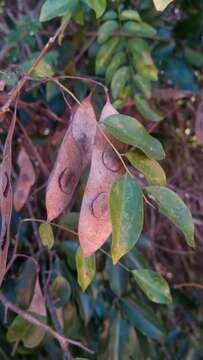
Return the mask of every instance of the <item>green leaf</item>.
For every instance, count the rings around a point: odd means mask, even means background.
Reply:
[[[157,161],[150,159],[144,154],[137,150],[132,151],[132,150],[127,152],[127,157],[131,164],[144,175],[150,186],[151,185],[156,185],[165,186],[166,184],[166,179],[165,172]]]
[[[54,279],[50,287],[50,293],[55,303],[55,305],[57,308],[62,307],[69,301],[71,294],[71,288],[69,283],[63,276],[59,275]]]
[[[140,113],[146,120],[155,121],[160,121],[163,119],[163,115],[161,115],[158,111],[153,109],[149,104],[148,102],[142,95],[138,94],[134,96],[134,99],[137,109]]]
[[[137,283],[150,300],[156,303],[165,304],[170,304],[172,303],[172,299],[170,291],[170,289],[167,282],[159,273],[146,269],[140,269],[138,270],[133,270],[132,273]]]
[[[128,40],[127,45],[127,46],[133,57],[133,64],[138,73],[143,77],[149,81],[157,81],[158,77],[158,71],[155,65],[151,56],[150,51],[151,51],[149,45],[145,40],[141,39],[136,39],[136,41],[132,40]]]
[[[84,25],[84,11],[83,7],[81,3],[78,3],[78,4],[74,12],[73,17],[74,21],[78,24],[82,26]]]
[[[68,228],[73,230],[77,230],[78,226],[79,218],[79,213],[77,212],[68,212],[68,213],[61,216],[60,217],[60,224]]]
[[[45,331],[41,328],[37,327],[37,326],[30,323],[26,320],[22,318],[19,316],[17,316],[8,328],[7,337],[8,342],[17,342],[22,340],[24,344],[25,347],[30,348],[34,348],[38,346],[42,341],[45,335]],[[41,321],[42,321],[46,322],[44,318],[40,316],[36,316],[36,314],[34,314],[35,317]]]
[[[42,341],[46,333],[46,331],[39,327],[31,324],[29,324],[29,329],[27,333],[23,338],[24,346],[28,348],[34,348],[38,346]],[[46,323],[46,320],[40,316],[35,315],[39,320],[45,323]]]
[[[159,205],[159,211],[168,218],[182,231],[185,236],[186,241],[189,246],[195,247],[194,232],[194,226],[192,217],[191,213],[189,209],[178,195],[172,190],[165,187],[155,186],[146,187],[147,192],[155,198]]]
[[[154,2],[155,8],[156,6],[157,11],[164,11],[165,9],[173,0],[153,0]]]
[[[110,21],[106,21],[99,29],[98,34],[98,42],[101,44],[108,40],[108,39],[111,35],[113,33],[117,30],[119,26],[117,21],[113,20],[108,20]]]
[[[92,256],[88,257],[84,257],[83,253],[81,248],[79,247],[76,254],[76,263],[78,278],[78,282],[83,291],[85,291],[92,281],[94,277],[96,270],[96,264],[95,255],[93,254]]]
[[[21,269],[20,275],[17,281],[16,292],[16,299],[17,303],[21,308],[26,309],[29,307],[33,297],[34,293],[37,275],[37,269],[35,264],[33,260],[31,259],[27,259],[29,260],[26,260]]]
[[[101,75],[105,74],[106,70],[107,67],[116,48],[119,42],[119,38],[118,37],[114,37],[110,39],[103,45],[101,47],[97,54],[96,61],[96,74]]]
[[[158,71],[156,67],[153,63],[148,65],[143,61],[143,57],[139,57],[139,56],[133,59],[133,64],[135,68],[136,71],[142,76],[146,79],[150,81],[157,81],[158,79]]]
[[[149,158],[157,160],[161,160],[165,157],[165,153],[161,144],[157,139],[151,136],[140,122],[135,119],[131,117],[126,115],[117,114],[109,117],[104,120],[104,124],[111,134],[116,138],[124,143],[134,146],[138,148],[144,152]]]
[[[149,268],[149,265],[147,261],[140,251],[135,247],[132,250],[126,254],[122,260],[124,260],[125,265],[130,269],[132,270],[137,269],[141,269],[145,268],[145,269]]]
[[[30,325],[30,323],[19,316],[16,316],[12,323],[11,324],[8,329],[7,336],[8,343],[9,342],[15,342],[20,340],[25,337],[27,332],[28,332]]]
[[[107,68],[106,73],[105,79],[106,81],[107,86],[111,81],[116,71],[119,67],[125,63],[126,59],[126,54],[122,51],[118,52],[113,56],[113,57],[110,63]]]
[[[196,67],[198,68],[202,68],[203,66],[203,56],[202,52],[195,50],[189,47],[185,47],[184,50],[184,54],[187,60],[191,65]]]
[[[49,249],[51,249],[53,247],[54,243],[54,236],[52,228],[49,222],[44,222],[40,224],[39,229],[39,234],[42,242],[44,246],[45,246]]]
[[[157,32],[155,28],[154,28],[150,25],[144,22],[138,22],[140,23],[133,21],[127,21],[124,25],[123,27],[124,31],[134,34],[142,36],[155,36]]]
[[[120,302],[120,306],[128,322],[137,329],[144,335],[154,339],[160,340],[163,338],[164,334],[162,324],[159,322],[157,317],[155,313],[147,306],[142,302],[142,303],[137,300],[136,301],[136,302],[129,299],[127,299]]]
[[[133,76],[133,80],[136,86],[141,92],[144,96],[145,98],[149,99],[151,96],[151,84],[150,80],[145,78],[141,75],[137,73],[137,74]]]
[[[138,184],[128,175],[120,176],[113,185],[110,195],[110,211],[112,223],[112,245],[111,250],[113,262],[115,265],[119,260],[119,259],[129,251],[130,251],[137,241],[142,231],[144,214],[143,213],[143,196],[142,191]]]
[[[105,10],[107,5],[106,0],[85,0],[85,1],[89,7],[93,9],[95,11],[96,15],[97,18],[101,17],[103,14]]]
[[[133,337],[133,333],[132,330],[134,330],[123,318],[122,320],[120,313],[117,311],[116,313],[112,314],[112,318],[110,318],[110,329],[108,339],[108,346],[107,353],[105,357],[106,359],[113,360],[131,359],[132,357],[129,355],[135,355],[134,352],[134,347],[130,349],[130,342],[132,341],[134,345],[135,337]],[[137,359],[136,357],[133,358]]]
[[[117,70],[112,79],[111,86],[111,90],[113,99],[116,99],[120,94],[127,82],[129,81],[130,77],[130,69],[128,66],[124,66]]]
[[[52,66],[48,62],[43,59],[42,59],[35,68],[33,74],[34,76],[39,77],[50,77],[54,75],[54,71]]]
[[[150,53],[150,47],[147,41],[146,40],[137,38],[135,42],[134,39],[131,39],[127,41],[127,45],[129,50],[131,51],[132,55],[137,56],[141,56],[146,57],[146,53],[150,60],[150,64],[152,61]]]
[[[94,305],[92,297],[85,292],[83,292],[78,288],[75,294],[75,298],[77,303],[80,315],[81,318],[85,325],[86,326],[87,326],[94,314]]]
[[[40,21],[43,22],[50,20],[56,17],[59,17],[64,15],[68,12],[73,10],[76,5],[77,1],[78,0],[46,0],[41,9],[40,17]]]
[[[128,20],[141,21],[141,19],[139,13],[135,10],[125,10],[121,12],[120,16],[120,20],[124,20],[124,21]]]
[[[117,12],[112,10],[108,10],[110,11],[106,11],[102,19],[102,20],[106,21],[107,20],[114,20],[118,18]]]
[[[114,266],[112,263],[111,259],[107,259],[106,266],[106,268],[105,269],[108,275],[108,276],[110,287],[115,294],[119,297],[123,296],[127,291],[128,288],[129,274],[126,270],[121,267],[120,264]]]

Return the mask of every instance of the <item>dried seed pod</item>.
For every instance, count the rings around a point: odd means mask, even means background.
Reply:
[[[59,150],[55,164],[49,178],[46,194],[46,205],[48,221],[51,221],[60,215],[63,211],[63,210],[69,206],[73,195],[80,178],[82,172],[91,161],[92,151],[96,129],[96,116],[91,102],[91,98],[87,97],[77,109],[72,116],[71,123],[65,135]]]
[[[0,244],[0,286],[2,283],[6,270],[7,257],[10,240],[10,226],[12,211],[13,197],[13,193],[11,183],[12,158],[12,143],[13,135],[15,127],[16,119],[16,111],[15,111],[9,128],[7,137],[5,143],[3,153],[3,158],[1,166],[0,175],[0,199],[1,221]]]
[[[79,221],[79,241],[85,256],[89,256],[102,246],[109,236],[111,234],[112,228],[109,211],[109,196],[112,185],[118,176],[124,173],[124,169],[120,160],[108,141],[107,141],[102,132],[106,135],[112,144],[116,147],[118,151],[123,151],[125,146],[112,137],[104,128],[102,125],[102,121],[109,116],[117,113],[117,112],[108,100],[103,109],[100,120],[100,129],[97,130],[93,152],[90,172],[83,199],[82,204]]]
[[[22,147],[19,154],[17,161],[18,164],[20,169],[20,173],[18,178],[17,180],[16,187],[14,193],[14,206],[16,210],[16,211],[20,211],[25,204],[29,196],[31,188],[35,182],[36,177],[35,176],[35,172],[31,161],[24,147]]]

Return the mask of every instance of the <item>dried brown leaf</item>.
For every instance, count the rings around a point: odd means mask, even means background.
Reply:
[[[82,172],[91,161],[92,151],[96,129],[96,116],[91,101],[91,97],[87,97],[77,109],[72,116],[71,123],[65,135],[59,150],[57,158],[53,169],[50,175],[46,193],[46,204],[48,221],[51,221],[60,215],[63,211],[63,210],[69,206],[73,195],[80,178]]]
[[[35,178],[35,172],[31,161],[24,147],[22,147],[19,154],[17,161],[18,164],[20,169],[20,173],[18,178],[17,180],[16,187],[14,193],[14,206],[16,210],[16,211],[20,211],[26,202],[29,196],[32,185],[35,183],[36,176]]]
[[[0,285],[1,285],[5,275],[7,259],[8,249],[10,241],[10,226],[12,211],[13,197],[13,193],[11,183],[12,158],[12,143],[13,135],[15,127],[16,119],[16,113],[15,111],[9,128],[7,137],[5,143],[3,153],[3,158],[1,166],[0,175],[0,204],[2,223],[1,221],[0,244]]]
[[[94,145],[92,159],[90,172],[83,199],[82,204],[79,221],[79,241],[85,256],[89,256],[102,246],[109,236],[111,234],[112,228],[109,211],[109,196],[112,185],[118,176],[125,172],[120,160],[111,146],[102,133],[102,131],[119,151],[123,151],[125,146],[116,140],[106,131],[102,125],[102,121],[108,116],[118,113],[116,111],[108,100],[103,109],[100,120],[100,128],[103,130],[98,129],[96,135],[95,143]]]

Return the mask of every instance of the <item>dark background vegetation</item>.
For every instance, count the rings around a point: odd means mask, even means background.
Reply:
[[[146,211],[144,232],[137,245],[139,252],[133,251],[122,260],[130,266],[130,261],[148,261],[155,270],[161,272],[170,283],[173,297],[173,305],[155,305],[146,299],[127,272],[118,265],[113,267],[111,259],[99,251],[97,255],[97,275],[87,292],[83,293],[78,286],[75,264],[75,254],[78,239],[70,232],[54,228],[55,244],[51,252],[41,247],[36,222],[27,222],[19,227],[20,220],[24,218],[45,219],[44,192],[48,175],[53,165],[59,145],[67,127],[73,101],[48,82],[43,84],[40,78],[28,81],[18,101],[18,117],[21,125],[17,125],[13,143],[14,151],[13,183],[19,172],[16,160],[20,145],[24,145],[34,164],[37,180],[25,207],[20,213],[14,212],[12,219],[12,242],[13,248],[18,236],[18,253],[26,256],[17,258],[6,276],[3,287],[8,299],[26,310],[33,290],[36,267],[28,260],[31,256],[37,262],[44,296],[48,298],[48,321],[59,333],[63,329],[64,335],[79,341],[95,351],[94,356],[70,344],[72,356],[93,359],[170,359],[177,360],[188,359],[203,360],[202,338],[203,334],[203,306],[202,289],[197,289],[195,284],[202,282],[203,225],[202,170],[203,159],[201,115],[203,70],[203,3],[199,0],[174,1],[163,13],[156,12],[151,0],[119,1],[126,8],[131,7],[138,10],[143,19],[158,30],[158,35],[150,40],[153,58],[159,70],[159,80],[153,84],[152,99],[164,115],[164,120],[159,123],[147,121],[141,116],[130,96],[124,99],[120,111],[138,118],[161,139],[168,157],[161,163],[166,172],[169,186],[179,194],[191,209],[196,229],[197,248],[190,250],[184,243],[182,236],[168,221],[149,206]],[[61,23],[58,18],[43,24],[39,23],[39,14],[43,1],[37,0],[0,1],[1,16],[0,27],[0,76],[6,85],[0,93],[0,105],[4,104],[12,87],[16,84],[47,41]],[[65,31],[61,47],[57,43],[45,56],[45,72],[53,75],[87,76],[103,83],[103,77],[95,74],[95,58],[98,51],[97,34],[101,21],[96,19],[92,11],[86,13],[84,26],[71,21]],[[47,334],[36,348],[27,348],[22,341],[23,323],[16,328],[10,339],[7,332],[17,314],[9,310],[5,316],[4,306],[0,307],[0,359],[60,359],[64,356],[57,341]],[[87,174],[83,175],[75,197],[75,202],[70,214],[60,217],[58,223],[76,230],[81,199]],[[65,84],[81,101],[91,88],[86,82],[69,78]],[[101,89],[96,87],[94,97],[96,106],[99,110],[104,101]],[[1,123],[0,144],[2,150],[8,127],[8,122]],[[53,287],[54,280],[60,275],[62,279],[57,289]],[[117,9],[117,2],[112,2],[111,7]],[[193,288],[187,288],[187,283],[194,283]],[[131,305],[125,309],[128,300]],[[103,248],[108,252],[108,244]]]

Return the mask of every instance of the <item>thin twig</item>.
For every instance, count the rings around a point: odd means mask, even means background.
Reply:
[[[19,94],[22,89],[27,81],[29,76],[31,76],[34,70],[44,56],[55,42],[61,31],[62,27],[60,26],[52,37],[50,37],[48,41],[39,54],[27,72],[18,83],[16,87],[11,91],[9,98],[0,111],[0,118],[2,118],[10,109],[11,104],[15,101]]]
[[[0,291],[0,302],[7,308],[8,308],[17,314],[25,320],[39,327],[45,331],[47,333],[56,339],[60,344],[62,348],[66,349],[67,345],[69,344],[76,347],[80,348],[88,353],[93,354],[94,354],[94,351],[90,349],[78,341],[73,340],[62,335],[61,335],[50,327],[39,320],[26,311],[21,309],[17,306],[8,300],[3,293],[3,292]]]
[[[198,289],[203,290],[203,284],[195,283],[179,283],[181,284],[177,284],[176,283],[175,288],[179,289],[184,288],[194,288]]]

